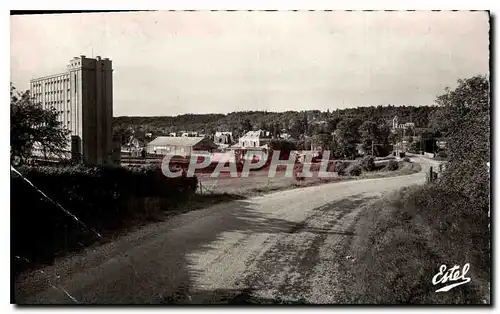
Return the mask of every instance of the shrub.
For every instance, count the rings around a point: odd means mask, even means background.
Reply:
[[[404,156],[403,161],[407,162],[411,162],[409,157],[405,157]]]
[[[335,164],[335,170],[338,174],[339,175],[344,175],[346,174],[345,170],[347,169],[350,164],[350,163],[338,161]]]
[[[360,164],[364,171],[373,171],[375,168],[375,159],[373,156],[369,155],[370,156],[366,156],[361,160]]]
[[[12,250],[15,255],[23,256],[33,261],[50,260],[56,251],[78,249],[84,243],[93,242],[97,238],[95,233],[91,232],[56,205],[43,196],[37,189],[39,189],[90,228],[98,231],[115,229],[127,224],[132,217],[149,216],[147,206],[132,207],[135,212],[131,212],[131,206],[127,205],[132,200],[157,199],[163,210],[179,202],[195,191],[198,182],[196,177],[166,178],[158,167],[132,170],[121,167],[95,167],[73,166],[71,167],[21,167],[17,170],[31,182],[36,189],[15,173],[11,171],[11,200]]]
[[[490,206],[490,174],[487,164],[490,160],[490,153],[491,149],[490,142],[491,131],[490,126],[490,87],[489,78],[484,76],[476,76],[463,80],[459,80],[457,88],[453,90],[448,90],[442,95],[438,97],[437,102],[440,107],[439,111],[441,127],[445,131],[448,162],[442,179],[439,180],[445,188],[469,197],[471,201],[470,206],[463,209],[468,211],[477,210],[488,211]]]
[[[361,175],[362,171],[362,167],[358,164],[357,163],[353,163],[353,164],[349,166],[346,170],[346,173],[351,176],[357,176]]]
[[[445,151],[440,151],[437,153],[437,157],[445,159],[449,156],[448,155]]]
[[[390,171],[393,171],[398,170],[399,166],[398,162],[394,160],[389,160],[388,164],[386,165],[386,169]]]

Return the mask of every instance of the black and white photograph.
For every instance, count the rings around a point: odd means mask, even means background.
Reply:
[[[10,12],[10,253],[11,303],[20,308],[27,305],[217,305],[221,306],[407,305],[476,305],[492,307],[491,141],[492,137],[492,12],[485,10],[391,10],[161,10],[153,11],[40,12],[36,11]]]

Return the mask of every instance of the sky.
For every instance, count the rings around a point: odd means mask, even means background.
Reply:
[[[29,89],[29,79],[64,72],[70,59],[79,55],[109,57],[113,63],[113,78],[114,116],[161,116],[191,113],[224,113],[249,110],[283,111],[290,110],[322,110],[372,105],[432,105],[437,95],[441,95],[446,87],[455,88],[457,79],[489,74],[489,17],[487,13],[466,11],[454,12],[376,12],[348,11],[319,12],[245,12],[170,12],[132,12],[11,16],[11,81],[19,89]]]

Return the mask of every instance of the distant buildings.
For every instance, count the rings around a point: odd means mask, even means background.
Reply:
[[[170,132],[169,135],[171,137],[204,137],[204,134],[200,134],[199,132],[193,131],[180,131],[178,132]]]
[[[284,133],[279,134],[279,138],[281,139],[288,140],[289,140],[293,137],[288,133],[284,132]]]
[[[107,58],[102,59],[98,55],[95,59],[82,56],[73,58],[69,63],[66,72],[33,79],[30,82],[30,92],[34,101],[41,104],[45,108],[55,107],[59,114],[58,119],[70,132],[70,140],[67,149],[68,153],[71,157],[89,164],[113,163],[113,153],[115,149],[112,138],[113,95],[112,62]]]
[[[415,127],[415,123],[411,122],[402,123],[398,123],[398,118],[399,117],[395,116],[392,121],[392,128],[393,132],[397,131],[399,129],[407,130],[408,129],[414,129]]]
[[[270,132],[262,130],[259,130],[255,131],[249,131],[239,139],[237,146],[237,147],[242,148],[258,148],[267,147],[272,138],[272,136]]]
[[[214,143],[218,145],[221,148],[226,148],[230,146],[234,141],[233,135],[232,132],[215,132],[214,139]]]
[[[127,154],[132,157],[140,157],[142,151],[145,147],[145,142],[139,138],[135,137],[137,136],[131,135],[133,136],[130,136],[126,144],[122,146],[121,151],[123,153]]]

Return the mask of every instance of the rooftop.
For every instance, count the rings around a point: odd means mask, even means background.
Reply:
[[[262,137],[270,137],[270,132],[262,130],[259,130],[255,131],[249,131],[244,135],[239,139],[256,139]]]
[[[148,145],[159,146],[173,145],[178,146],[193,146],[197,144],[205,138],[206,137],[179,137],[163,136],[159,136],[149,143]]]

